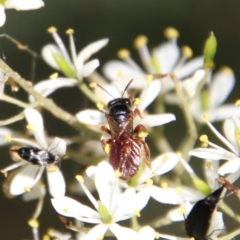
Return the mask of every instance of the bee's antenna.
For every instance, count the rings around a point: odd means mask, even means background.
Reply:
[[[126,91],[132,82],[133,80],[134,79],[130,80],[128,84],[126,86],[123,92],[122,97],[122,99]]]
[[[114,99],[116,98],[112,95],[104,88],[100,85],[94,82],[90,84],[91,89],[92,88],[95,88],[96,86],[103,90],[105,92]]]

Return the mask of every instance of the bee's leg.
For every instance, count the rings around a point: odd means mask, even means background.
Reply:
[[[101,141],[102,147],[105,152],[105,153],[109,155],[111,148],[112,139],[102,139]]]
[[[111,133],[110,129],[104,126],[101,126],[100,130],[104,132],[109,134],[110,136],[111,134]]]

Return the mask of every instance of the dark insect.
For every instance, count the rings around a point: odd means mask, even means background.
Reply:
[[[220,196],[224,188],[225,187],[220,187],[211,194],[209,195],[205,198],[197,202],[193,207],[191,211],[187,217],[185,221],[185,229],[188,236],[195,239],[196,240],[202,240],[211,239],[210,236],[213,233],[208,233],[209,228],[211,221],[211,219],[213,212],[217,206],[218,201],[219,203]],[[218,229],[216,230],[220,230],[222,229]]]
[[[143,138],[147,137],[147,130],[145,126],[139,124],[133,130],[133,120],[138,114],[141,118],[140,110],[136,108],[132,111],[133,105],[129,98],[121,98],[117,98],[109,102],[107,106],[108,112],[104,113],[109,124],[109,128],[102,126],[101,130],[112,136],[108,139],[103,139],[101,142],[104,150],[109,156],[109,162],[115,170],[119,170],[121,174],[121,179],[128,180],[132,177],[138,172],[139,166],[142,160],[144,161],[146,165],[150,168],[150,152],[148,147]],[[125,92],[132,81],[130,81],[126,87],[123,93]]]
[[[52,154],[50,151],[45,150],[41,150],[35,147],[21,147],[23,148],[9,150],[15,152],[19,155],[19,157],[34,165],[45,166],[52,165],[59,166],[61,162],[61,158],[57,155]]]
[[[228,196],[232,194],[234,194],[238,197],[240,197],[240,190],[239,188],[235,186],[227,180],[227,179],[223,177],[219,177],[217,180],[219,184],[223,186],[223,187],[229,191],[229,192]]]

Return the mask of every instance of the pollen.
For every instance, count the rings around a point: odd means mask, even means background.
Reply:
[[[111,149],[111,148],[110,144],[106,144],[104,147],[104,150],[106,154],[109,154]]]
[[[140,211],[139,211],[136,209],[134,209],[133,212],[134,215],[138,217],[141,217],[141,215]]]
[[[178,213],[182,215],[183,215],[185,211],[183,210],[185,210],[183,206],[180,206],[178,209]]]
[[[31,190],[32,189],[28,186],[25,186],[24,189],[26,192],[30,192]]]
[[[201,135],[199,138],[200,141],[206,144],[208,144],[208,136],[206,135]]]
[[[179,33],[178,30],[172,27],[169,27],[165,29],[164,32],[164,36],[168,39],[175,39],[179,37]]]
[[[162,162],[166,162],[168,159],[168,155],[164,155],[163,158]]]
[[[7,177],[7,171],[3,170],[0,171],[4,174],[5,177]]]
[[[233,74],[233,70],[230,68],[226,66],[225,66],[220,69],[220,70],[226,74],[230,75],[231,77]]]
[[[118,58],[123,59],[125,59],[129,57],[130,55],[130,54],[129,50],[125,49],[120,49],[117,53]]]
[[[34,132],[35,130],[34,126],[32,124],[28,124],[26,127],[29,131]]]
[[[102,111],[104,109],[104,105],[103,104],[99,102],[100,103],[96,103],[98,104],[96,105],[99,110]]]
[[[181,195],[183,191],[182,187],[177,187],[176,190],[177,194],[180,195]]]
[[[133,102],[134,106],[138,106],[140,103],[140,99],[139,98],[135,98],[134,100],[134,104]]]
[[[57,28],[52,26],[48,28],[47,31],[47,32],[51,34],[57,32]]]
[[[147,44],[148,40],[148,39],[145,35],[141,35],[137,37],[134,41],[134,47],[137,49],[141,48]]]
[[[10,134],[7,134],[5,137],[5,142],[11,142],[12,138]]]
[[[183,55],[188,58],[191,58],[193,54],[193,53],[192,49],[188,46],[183,46],[181,50]]]
[[[58,77],[58,73],[56,72],[52,74],[48,77],[51,79],[56,79]]]
[[[160,186],[164,189],[168,189],[168,183],[164,181],[160,183]]]
[[[240,99],[238,99],[235,103],[236,106],[240,106]]]
[[[146,76],[146,80],[148,84],[152,82],[153,78],[153,75],[150,74]]]
[[[177,156],[182,157],[182,152],[181,151],[177,151],[176,154]]]
[[[90,88],[96,88],[97,87],[97,83],[95,82],[91,82],[89,85]]]
[[[122,173],[117,169],[116,171],[115,169],[115,176],[117,177],[121,177]]]
[[[31,219],[28,221],[28,225],[33,228],[38,228],[39,226],[39,222],[35,219]]]
[[[146,182],[147,187],[148,186],[152,186],[153,184],[153,180],[151,179],[147,179]]]
[[[157,239],[161,238],[160,237],[160,233],[156,231],[155,234],[154,238]]]
[[[213,168],[212,167],[212,163],[208,161],[205,162],[205,167],[209,169]]]
[[[76,175],[75,177],[77,181],[81,182],[79,183],[84,183],[84,180],[82,176],[80,175]]]
[[[148,134],[147,132],[142,132],[144,131],[138,133],[138,137],[143,138],[145,138],[149,135]]]
[[[74,34],[74,30],[70,28],[71,29],[67,29],[66,32],[67,35],[71,35]]]
[[[58,168],[56,166],[52,165],[51,165],[49,166],[48,167],[48,172],[56,172]]]
[[[43,238],[43,240],[50,240],[50,237],[48,235],[44,235]]]
[[[123,74],[122,70],[119,70],[117,73],[117,77],[121,77]]]
[[[68,207],[66,207],[62,210],[66,213],[70,212],[69,211]]]
[[[204,116],[203,117],[203,121],[208,122],[210,121],[210,116],[206,115]]]

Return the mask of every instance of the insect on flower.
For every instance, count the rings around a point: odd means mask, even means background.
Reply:
[[[150,168],[150,152],[148,146],[144,140],[147,135],[147,131],[146,127],[140,124],[133,128],[133,123],[134,119],[137,115],[141,117],[140,111],[136,108],[132,111],[133,105],[129,98],[123,98],[123,96],[132,81],[132,79],[125,88],[121,98],[116,98],[110,101],[107,105],[108,112],[104,112],[109,125],[109,128],[102,126],[101,130],[112,136],[110,138],[101,140],[102,145],[104,150],[109,156],[109,162],[113,168],[121,173],[121,179],[128,180],[136,174],[142,161]]]
[[[220,199],[220,196],[224,188],[225,187],[220,187],[212,193],[205,198],[199,201],[195,204],[187,217],[185,221],[185,229],[188,236],[195,239],[196,240],[200,240],[211,239],[211,235],[216,231],[220,231],[223,229],[218,229],[209,231],[210,226],[211,224],[211,220],[214,210],[215,210]]]
[[[223,187],[229,191],[229,192],[228,196],[232,194],[234,194],[238,197],[240,197],[240,190],[239,188],[235,186],[231,183],[225,178],[224,177],[221,177],[217,178],[218,183],[223,186]]]
[[[41,150],[35,147],[22,147],[18,149],[12,149],[9,151],[16,152],[19,156],[19,157],[34,165],[45,166],[52,165],[56,166],[60,166],[61,160],[61,159],[58,155],[54,155],[51,151],[45,150]]]

